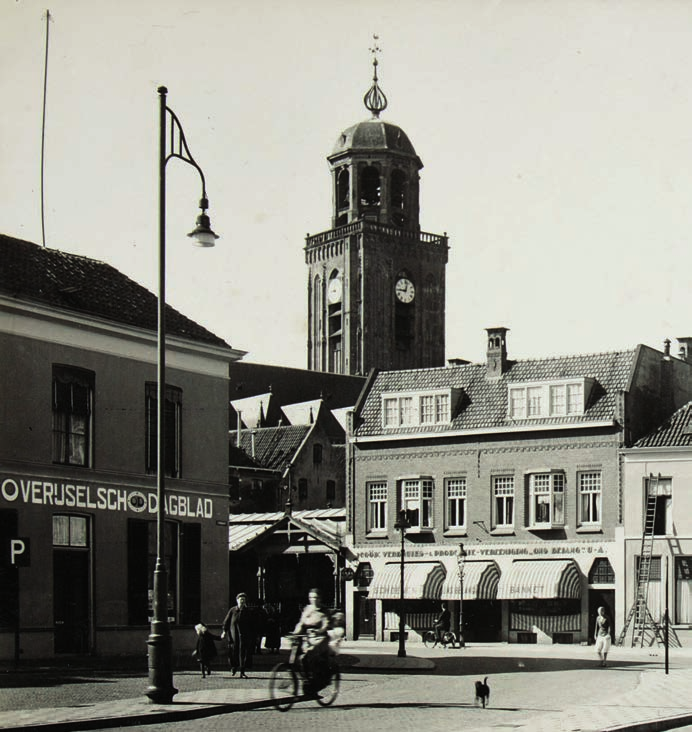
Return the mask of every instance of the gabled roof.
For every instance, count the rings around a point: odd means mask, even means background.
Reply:
[[[0,234],[0,292],[17,299],[38,303],[62,310],[82,313],[125,325],[157,331],[157,296],[147,290],[110,265],[97,260],[45,247],[26,241]],[[170,307],[166,305],[166,332],[174,336],[217,346],[230,347],[224,340]]]
[[[246,455],[253,456],[253,438],[254,440],[254,460],[264,468],[279,470],[284,470],[302,445],[312,426],[298,425],[295,426],[270,427],[246,431],[241,434],[241,446]]]
[[[321,406],[323,403],[321,399],[316,399],[295,404],[285,405],[280,408],[291,425],[309,425],[314,423],[317,419]]]
[[[607,353],[567,356],[509,362],[506,372],[498,378],[486,378],[486,364],[465,364],[426,369],[402,371],[384,371],[377,374],[362,407],[359,426],[355,430],[356,437],[383,434],[381,398],[384,393],[412,392],[448,388],[458,389],[461,394],[460,403],[453,407],[452,423],[420,426],[409,426],[386,430],[386,434],[428,433],[543,425],[583,424],[615,419],[618,393],[628,388],[637,353],[636,349]],[[540,419],[511,420],[508,416],[508,386],[521,383],[550,381],[571,378],[591,378],[594,382],[584,415],[552,417]]]
[[[688,402],[674,413],[669,419],[652,432],[635,443],[634,448],[665,447],[683,447],[692,446],[692,402]]]
[[[336,550],[342,545],[345,533],[345,507],[334,509],[319,509],[296,511],[290,516],[283,512],[256,513],[250,514],[235,514],[229,516],[229,551],[237,551],[247,548],[269,534],[284,531],[289,527],[293,529],[293,537],[295,541],[301,536],[309,536],[312,541]]]
[[[272,405],[273,396],[271,392],[265,393],[231,401],[231,405],[237,414],[241,414],[242,423],[246,428],[251,429],[264,426],[267,415]]]

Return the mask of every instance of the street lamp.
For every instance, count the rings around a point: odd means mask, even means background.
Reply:
[[[405,602],[404,583],[405,551],[404,540],[406,531],[411,525],[408,519],[407,510],[401,509],[399,516],[399,520],[395,523],[394,528],[400,531],[401,535],[400,564],[400,597],[399,620],[399,636],[398,657],[406,657],[405,640]]]
[[[168,160],[177,158],[193,166],[199,173],[202,185],[202,195],[199,205],[202,212],[198,217],[194,231],[189,234],[198,246],[205,247],[213,246],[218,236],[211,230],[209,217],[206,213],[208,206],[204,175],[201,169],[190,154],[183,130],[175,114],[166,104],[167,88],[162,86],[158,88],[160,109],[159,187],[158,309],[157,350],[157,518],[156,564],[153,577],[153,609],[150,633],[148,640],[149,686],[145,694],[155,703],[170,704],[177,691],[173,686],[172,673],[172,647],[168,617],[168,581],[164,558],[165,526],[165,313],[166,306],[165,289],[165,200],[166,188],[165,173]]]
[[[464,589],[464,564],[468,553],[465,551],[463,541],[459,546],[459,551],[457,560],[458,564],[460,583],[460,596],[459,619],[458,633],[459,637],[459,643],[460,647],[464,647],[465,643],[463,635],[463,611]]]

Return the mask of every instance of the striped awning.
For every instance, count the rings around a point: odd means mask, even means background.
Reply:
[[[464,600],[491,600],[496,598],[500,574],[499,566],[493,561],[465,561],[463,573]],[[447,574],[441,593],[441,600],[459,600],[461,591],[459,571],[455,569]]]
[[[515,560],[508,572],[503,573],[498,585],[497,598],[502,599],[537,599],[562,598],[579,599],[581,595],[581,575],[578,567],[574,561],[569,559],[561,560]]]
[[[404,599],[440,599],[446,571],[443,565],[438,562],[429,562],[421,563],[405,562],[404,567]],[[401,566],[399,562],[394,563],[387,563],[382,569],[376,570],[374,577],[369,587],[369,597],[375,599],[400,599]]]

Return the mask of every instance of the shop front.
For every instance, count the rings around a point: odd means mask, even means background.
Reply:
[[[533,544],[467,545],[462,562],[457,545],[407,547],[404,562],[404,609],[409,633],[414,639],[431,627],[443,601],[451,612],[453,629],[457,631],[461,619],[465,642],[560,643],[578,643],[588,640],[590,624],[590,603],[606,591],[614,606],[614,575],[606,585],[599,567],[614,564],[615,542],[584,541],[567,544],[547,541]],[[351,564],[356,579],[346,597],[353,637],[364,635],[388,642],[398,637],[401,585],[400,551],[357,546],[352,549],[356,559]]]

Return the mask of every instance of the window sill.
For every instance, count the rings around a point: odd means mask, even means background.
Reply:
[[[371,531],[366,534],[366,539],[388,539],[388,532],[385,530],[379,530],[377,531]]]
[[[565,524],[541,524],[539,525],[530,525],[526,528],[530,531],[550,531],[568,528]]]
[[[406,534],[433,534],[433,527],[411,527],[405,530]]]
[[[604,532],[600,526],[580,526],[575,529],[575,533],[586,534],[590,533],[593,534],[601,534]]]
[[[451,528],[446,530],[445,529],[443,536],[446,537],[467,537],[467,530],[463,528]]]
[[[515,529],[512,527],[508,527],[506,528],[495,528],[490,531],[490,535],[495,536],[515,536]]]

